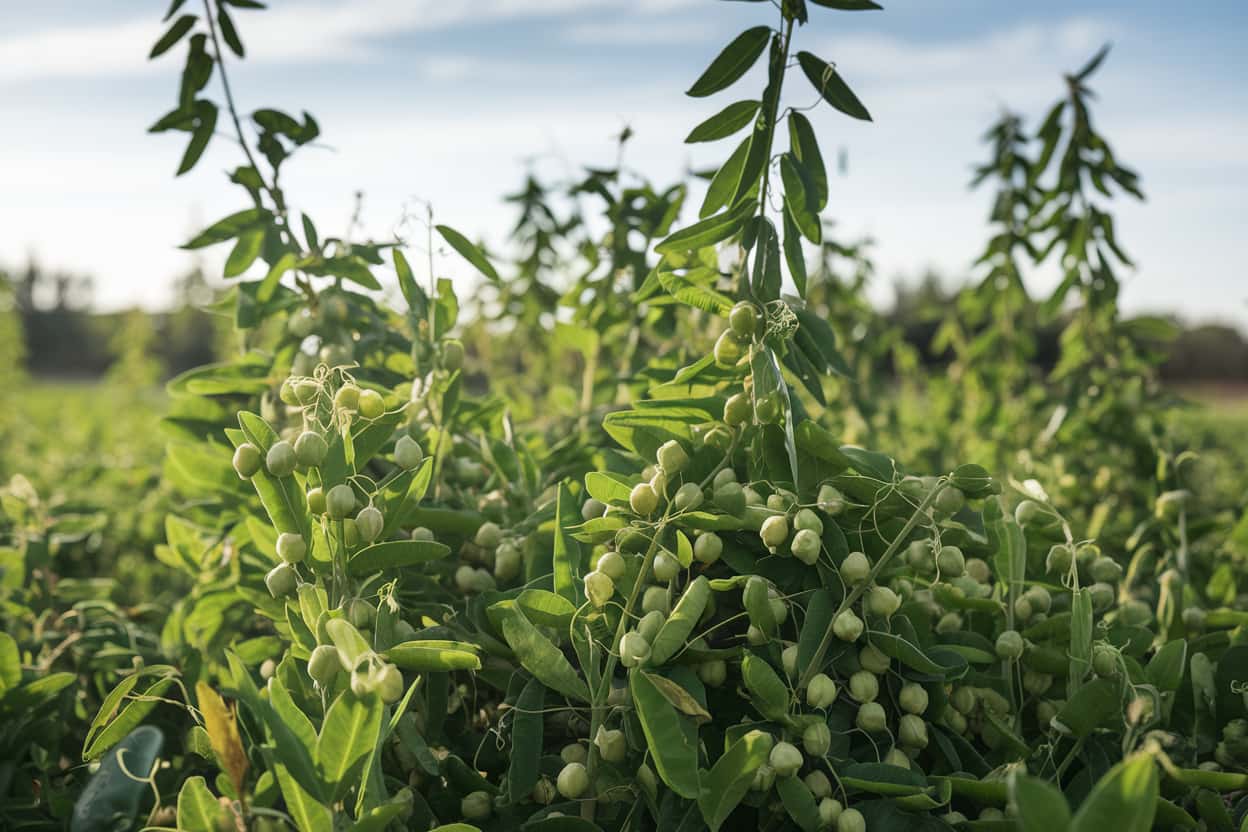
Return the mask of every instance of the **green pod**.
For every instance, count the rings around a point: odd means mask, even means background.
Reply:
[[[674,608],[651,643],[651,653],[649,663],[655,665],[662,665],[677,652],[685,642],[705,609],[711,592],[708,580],[704,576],[700,576],[689,584]]]
[[[1065,677],[1069,672],[1069,658],[1065,650],[1049,647],[1033,647],[1025,652],[1021,659],[1021,664],[1027,669],[1056,676]]]
[[[768,636],[775,635],[778,625],[770,603],[767,583],[762,577],[752,576],[747,580],[742,597],[742,603],[746,610],[750,623]]]
[[[747,654],[742,661],[742,676],[750,696],[751,701],[760,714],[769,720],[782,721],[787,718],[789,705],[789,689],[776,671],[762,658],[753,654]]]

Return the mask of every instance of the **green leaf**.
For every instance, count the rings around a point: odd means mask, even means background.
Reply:
[[[787,813],[804,832],[817,832],[821,827],[820,815],[813,793],[798,776],[789,776],[776,778],[775,786]]]
[[[576,612],[577,606],[562,595],[544,589],[530,588],[523,591],[516,597],[515,602],[529,619],[536,624],[563,630],[567,628]]]
[[[700,794],[697,737],[696,731],[688,717],[682,717],[675,708],[640,669],[634,668],[629,675],[632,699],[659,776],[679,795],[688,799],[697,799]]]
[[[263,228],[251,228],[240,234],[226,261],[223,274],[227,278],[237,277],[245,272],[255,261],[260,254],[265,235]]]
[[[504,602],[500,610],[502,616],[501,627],[505,639],[524,668],[549,688],[579,701],[588,701],[588,690],[586,684],[561,651],[532,624],[519,608]]]
[[[359,664],[361,660],[372,652],[370,645],[350,622],[344,618],[333,618],[326,623],[325,628],[333,644],[340,652],[340,657],[345,669],[352,670]]]
[[[867,121],[871,120],[870,114],[834,68],[824,61],[811,53],[803,51],[798,53],[798,63],[814,87],[828,103],[838,110],[854,118]]]
[[[571,605],[578,606],[585,601],[580,579],[584,570],[585,556],[580,543],[570,534],[569,529],[579,524],[583,520],[566,482],[561,482],[557,490],[555,524],[553,544],[553,584],[555,592],[567,600]]]
[[[606,472],[596,472],[588,472],[585,477],[585,487],[590,496],[608,505],[624,506],[628,505],[631,489],[629,479],[623,475]]]
[[[646,672],[646,678],[667,700],[674,707],[681,713],[695,719],[699,724],[711,721],[711,715],[694,696],[681,684],[664,676]],[[687,672],[689,668],[678,668]]]
[[[225,810],[208,788],[204,777],[196,775],[189,778],[184,782],[179,792],[176,811],[177,829],[189,832],[215,832],[233,825],[233,819]]]
[[[1161,692],[1173,692],[1178,690],[1184,676],[1188,645],[1183,639],[1169,642],[1160,648],[1149,662],[1146,668],[1148,678]]]
[[[672,234],[655,247],[655,251],[660,254],[687,252],[713,245],[731,237],[740,231],[757,206],[748,200],[742,202],[735,207],[705,219]]]
[[[1054,726],[1080,739],[1121,714],[1121,699],[1118,680],[1102,678],[1087,683],[1072,695],[1054,718]]]
[[[273,264],[262,281],[256,292],[256,300],[261,303],[269,303],[280,283],[281,278],[289,271],[294,268],[298,262],[298,256],[292,252],[287,252],[280,257],[277,262]]]
[[[218,108],[211,101],[203,100],[196,100],[192,106],[195,122],[191,137],[175,175],[181,175],[192,169],[205,151],[214,133],[218,115]]]
[[[750,700],[759,713],[769,720],[780,721],[787,719],[790,701],[789,689],[771,665],[757,655],[747,654],[742,661],[741,669],[744,682],[750,694]]]
[[[1071,814],[1065,797],[1061,790],[1047,781],[1016,772],[1009,778],[1010,798],[1018,808],[1019,832],[1066,832],[1070,827]]]
[[[283,760],[275,749],[262,746],[261,751],[270,770],[274,771],[287,811],[291,816],[300,832],[333,832],[332,810],[304,787],[291,771],[287,762]]]
[[[196,21],[198,16],[191,14],[187,14],[179,17],[154,45],[149,53],[149,59],[156,58],[170,49],[184,36],[188,33]]]
[[[222,37],[235,55],[240,58],[245,57],[245,50],[243,45],[232,20],[223,6],[219,6],[218,21]]]
[[[785,260],[799,297],[805,298],[807,287],[807,273],[802,244],[802,234],[788,212],[783,215],[783,249]]]
[[[376,746],[381,726],[383,705],[379,696],[373,693],[361,699],[348,688],[344,690],[330,706],[318,737],[315,756],[319,770],[327,783],[333,787],[333,795],[338,798],[345,794],[352,784],[352,778],[363,766],[366,757]]]
[[[813,204],[816,215],[825,208],[829,197],[829,187],[826,169],[813,127],[810,122],[802,113],[794,111],[790,115],[788,121],[790,137],[790,152],[796,157],[813,187]]]
[[[713,176],[698,214],[700,219],[705,219],[727,205],[737,189],[753,140],[753,132],[738,145]]]
[[[742,77],[757,60],[765,48],[771,35],[771,29],[766,26],[758,26],[744,31],[728,44],[690,88],[686,94],[692,97],[705,97],[726,88]]]
[[[713,141],[728,137],[751,123],[758,112],[761,102],[754,100],[745,100],[732,103],[694,128],[685,140],[686,144]]]
[[[21,681],[21,670],[20,653],[16,641],[8,633],[0,632],[0,696],[7,689],[15,688]]]
[[[527,682],[517,698],[511,713],[511,746],[506,777],[506,792],[512,804],[526,800],[539,779],[544,727],[545,687],[534,677]]]
[[[771,220],[765,217],[757,217],[754,221],[756,242],[753,251],[752,287],[755,295],[764,303],[780,298],[781,286],[780,252],[776,230]]]
[[[1111,828],[1117,832],[1148,832],[1152,829],[1159,792],[1159,775],[1152,754],[1141,752],[1128,757],[1109,770],[1096,784],[1075,815],[1070,828],[1071,832],[1102,832]]]
[[[176,669],[166,665],[154,665],[146,668],[125,679],[106,697],[89,730],[84,745],[83,760],[93,760],[118,743],[143,722],[151,711],[160,703],[160,698],[172,684],[177,674]],[[132,695],[139,681],[154,676],[158,677],[139,692]]]
[[[751,731],[732,744],[729,748],[701,778],[703,788],[697,802],[703,818],[713,832],[717,832],[748,791],[758,768],[766,762],[774,740],[762,731]]]
[[[433,541],[390,541],[373,544],[357,552],[348,562],[348,572],[353,575],[362,576],[389,569],[399,569],[444,558],[450,552],[450,548],[444,544]]]
[[[870,643],[886,655],[899,661],[908,667],[920,673],[936,676],[943,676],[948,668],[936,662],[915,645],[901,636],[890,633],[872,631],[869,636]]]
[[[478,646],[468,643],[436,640],[411,640],[391,647],[381,653],[382,657],[403,669],[420,672],[450,671],[455,670],[479,670],[482,664],[477,654]]]
[[[845,11],[857,11],[880,10],[884,8],[872,0],[811,0],[809,1],[819,6]]]
[[[493,282],[498,283],[502,280],[494,267],[480,250],[463,235],[454,229],[446,225],[435,225],[436,229],[447,242],[462,256],[479,271]]]
[[[882,763],[854,763],[839,772],[839,779],[846,786],[886,796],[895,797],[919,794],[929,787],[927,781],[922,774],[916,771]]]
[[[1070,624],[1070,660],[1069,683],[1072,695],[1081,687],[1083,679],[1090,668],[1094,624],[1092,600],[1090,590],[1086,588],[1078,588],[1072,594],[1072,612]]]

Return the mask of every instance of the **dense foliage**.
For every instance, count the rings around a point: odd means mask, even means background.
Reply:
[[[627,169],[594,170],[564,187],[529,180],[517,195],[516,260],[504,264],[432,214],[411,221],[412,237],[378,241],[325,237],[285,193],[282,164],[321,133],[315,118],[268,109],[239,113],[227,72],[245,50],[235,20],[257,2],[205,0],[202,15],[176,0],[152,56],[186,48],[177,103],[151,130],[187,134],[181,174],[222,131],[238,139],[241,208],[188,240],[189,250],[229,244],[225,273],[240,352],[168,383],[162,466],[97,457],[74,483],[14,477],[0,494],[0,817],[12,828],[569,830],[621,829],[982,830],[1232,828],[1248,815],[1248,653],[1241,577],[1248,544],[1242,473],[1196,453],[1226,440],[1176,425],[1149,344],[1167,334],[1161,321],[1120,318],[1115,270],[1128,261],[1113,232],[1109,185],[1138,196],[1139,183],[1092,127],[1087,82],[1106,54],[1066,79],[1066,93],[1033,138],[1008,114],[989,133],[994,156],[979,175],[998,188],[981,280],[961,297],[937,336],[956,356],[947,377],[925,375],[904,337],[864,301],[870,247],[831,238],[828,175],[811,121],[786,101],[812,95],[849,118],[871,119],[836,65],[800,48],[804,28],[838,12],[876,9],[867,0],[787,0],[726,46],[687,92],[698,99],[728,90],[761,60],[767,84],[692,128],[689,143],[743,137],[711,175],[695,221],[686,217],[687,186],[656,187]],[[138,323],[117,344],[124,359],[111,388],[142,414],[148,332]],[[1034,367],[1031,331],[1069,308],[1060,361],[1047,379]],[[1020,278],[1027,262],[1059,256],[1067,276],[1053,297],[1035,304]],[[462,257],[482,274],[471,305],[438,273],[441,256]],[[113,504],[98,488],[125,491],[137,530],[93,507]],[[886,360],[902,375],[901,393],[885,392],[877,374]],[[151,442],[143,421],[100,443]],[[399,309],[381,300],[383,271],[401,288]]]

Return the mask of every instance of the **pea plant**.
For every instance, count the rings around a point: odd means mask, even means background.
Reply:
[[[890,453],[844,443],[836,433],[839,389],[868,390],[869,344],[850,370],[830,320],[840,295],[807,276],[806,244],[830,248],[820,216],[830,197],[820,144],[804,109],[825,103],[851,118],[870,119],[836,65],[796,46],[801,31],[827,13],[876,10],[869,0],[791,0],[758,8],[776,17],[733,38],[687,92],[696,99],[729,90],[766,54],[766,87],[696,125],[687,141],[718,141],[749,131],[711,177],[697,220],[682,225],[683,188],[624,187],[621,172],[593,172],[573,190],[600,196],[611,232],[581,246],[583,271],[561,275],[556,237],[574,233],[530,186],[523,197],[525,247],[510,285],[483,247],[425,213],[422,238],[359,242],[322,236],[281,184],[282,164],[321,135],[316,119],[260,108],[244,118],[227,73],[245,51],[235,16],[260,6],[250,0],[205,0],[201,11],[175,1],[153,58],[186,44],[178,105],[152,128],[190,134],[178,172],[192,169],[224,119],[243,156],[230,175],[248,206],[197,233],[187,248],[230,244],[224,272],[242,350],[233,360],[196,369],[171,381],[164,482],[174,500],[157,557],[190,585],[152,647],[102,698],[80,754],[99,767],[74,803],[73,829],[132,827],[147,807],[147,828],[347,830],[862,830],[1226,828],[1245,816],[1248,717],[1241,683],[1248,664],[1238,610],[1211,611],[1194,627],[1161,611],[1183,609],[1184,578],[1141,560],[1124,565],[1038,482],[998,478],[969,458],[914,472]],[[495,389],[484,354],[455,336],[489,326],[466,318],[450,281],[437,276],[443,245],[475,267],[498,294],[494,320],[540,330],[543,310],[527,306],[518,287],[556,287],[585,338],[578,350],[583,382],[576,404],[524,425],[514,415],[551,401],[504,380]],[[74,678],[36,675],[10,636],[0,640],[0,713],[28,709],[16,732],[23,767],[44,705]],[[388,268],[401,290],[401,310],[382,302],[376,273]],[[567,366],[557,344],[527,367]],[[1154,603],[1136,585],[1169,593]]]

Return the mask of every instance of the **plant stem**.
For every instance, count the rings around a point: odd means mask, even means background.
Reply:
[[[596,804],[595,777],[599,754],[594,739],[605,718],[607,698],[610,692],[614,670],[619,659],[618,646],[628,626],[632,610],[657,553],[659,539],[666,525],[671,507],[669,503],[655,530],[641,567],[624,606],[612,643],[607,650],[607,661],[597,690],[593,693],[591,707],[591,719],[587,767],[592,797],[581,804],[582,818],[592,821]]]

